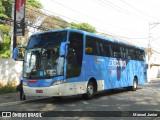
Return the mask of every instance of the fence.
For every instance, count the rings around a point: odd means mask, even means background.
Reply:
[[[24,64],[20,61],[15,61],[12,59],[4,59],[0,58],[0,85],[3,86],[8,84],[9,83],[13,85],[13,84],[15,85],[19,84],[19,80],[21,76],[22,70],[22,64]]]

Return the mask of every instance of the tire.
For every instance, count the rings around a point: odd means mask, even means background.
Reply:
[[[87,86],[87,93],[85,94],[83,94],[84,99],[89,100],[93,98],[95,90],[94,92],[94,86],[93,82],[89,82]]]
[[[132,86],[125,88],[129,91],[136,91],[138,86],[138,81],[135,77],[133,81],[133,86]]]
[[[132,86],[125,88],[129,91],[136,91],[137,90],[138,82],[138,81],[135,77],[133,81],[133,86]]]
[[[135,78],[134,77],[133,85],[131,90],[134,91],[138,90],[137,89],[138,84],[138,80]]]

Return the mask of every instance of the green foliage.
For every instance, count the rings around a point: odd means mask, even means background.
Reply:
[[[26,5],[32,7],[34,7],[39,9],[43,6],[42,5],[39,1],[35,0],[26,0]]]
[[[76,24],[78,23],[71,22],[70,25],[71,28],[75,29],[84,30],[92,33],[96,33],[96,31],[95,27],[94,27],[87,23],[82,23]]]
[[[9,93],[18,91],[16,89],[16,86],[5,85],[7,86],[0,87],[0,94]]]
[[[5,35],[4,37],[4,41],[1,43],[0,44],[0,58],[9,58],[10,56],[10,40],[9,36]]]
[[[12,4],[13,0],[0,0],[0,7],[2,4],[2,7],[3,11],[1,12],[0,13],[2,13],[8,17],[11,18],[12,10]]]
[[[4,34],[8,35],[10,30],[10,26],[4,24],[0,24],[0,29]]]
[[[44,30],[47,29],[62,29],[68,27],[68,23],[64,20],[61,18],[57,16],[49,16],[44,19],[46,20],[43,20],[42,24],[41,22],[41,26]]]

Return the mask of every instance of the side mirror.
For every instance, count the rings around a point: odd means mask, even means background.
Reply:
[[[60,46],[60,50],[59,53],[60,51],[60,56],[66,56],[67,54],[67,48],[66,50],[67,47],[65,46],[69,45],[69,42],[62,42]]]
[[[26,49],[26,47],[16,47],[13,52],[13,59],[17,61],[23,61],[24,59],[24,53]]]

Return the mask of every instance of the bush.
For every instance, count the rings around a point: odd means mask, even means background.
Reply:
[[[6,85],[7,86],[0,87],[0,94],[9,93],[18,91],[16,89],[16,86],[12,86]]]

